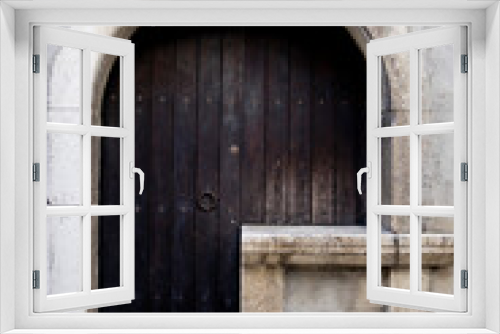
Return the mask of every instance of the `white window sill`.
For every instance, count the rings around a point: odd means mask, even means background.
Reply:
[[[53,329],[55,330],[45,329],[41,330],[37,329],[24,329],[12,330],[4,333],[5,334],[97,334],[189,334],[266,334],[302,334],[306,333],[311,334],[401,334],[494,334],[495,332],[485,329],[479,329],[474,329],[207,329],[203,330],[197,329],[108,329],[104,330],[100,329],[74,329],[70,330],[66,329]]]

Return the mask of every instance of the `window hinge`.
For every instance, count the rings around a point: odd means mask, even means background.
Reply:
[[[38,270],[34,270],[32,279],[33,281],[33,286],[32,284],[33,289],[39,289],[40,287],[40,271]]]
[[[461,288],[463,289],[467,289],[468,287],[468,271],[466,270],[461,270]]]
[[[34,163],[33,166],[33,181],[38,182],[40,181],[40,164],[38,163]]]
[[[461,55],[461,73],[468,73],[468,55]]]
[[[468,164],[466,163],[461,163],[461,181],[468,181]]]
[[[34,54],[33,57],[33,73],[39,73],[40,71],[40,55],[36,54]]]

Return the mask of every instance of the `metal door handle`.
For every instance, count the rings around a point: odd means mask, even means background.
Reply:
[[[366,173],[367,174],[367,178],[371,178],[371,162],[368,162],[368,166],[364,168],[361,168],[357,173],[357,189],[359,194],[362,194],[361,186],[361,182],[362,174]]]
[[[132,180],[134,178],[134,174],[138,174],[139,175],[139,179],[140,187],[139,194],[142,195],[144,188],[144,183],[145,175],[143,171],[140,168],[134,167],[133,162],[130,162],[129,165],[130,175],[129,175]]]

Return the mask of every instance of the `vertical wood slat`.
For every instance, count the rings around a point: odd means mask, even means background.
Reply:
[[[220,214],[219,255],[220,261],[219,266],[218,281],[220,304],[217,311],[224,312],[236,312],[239,308],[239,253],[240,195],[240,141],[243,79],[244,41],[240,33],[229,33],[222,36],[222,62],[224,66],[223,75],[223,99],[220,140]]]
[[[195,299],[194,278],[195,274],[194,269],[195,253],[192,248],[194,244],[194,204],[196,149],[196,77],[197,47],[195,38],[183,39],[178,38],[177,43],[177,50],[176,93],[174,109],[174,169],[175,209],[171,249],[172,253],[172,274],[171,278],[172,290],[172,312],[186,312],[193,311]]]
[[[175,75],[176,63],[175,44],[166,42],[160,39],[156,47],[151,50],[153,57],[152,62],[154,70],[152,72],[152,107],[151,112],[152,116],[151,139],[151,171],[148,191],[151,195],[151,209],[149,223],[150,238],[149,247],[149,253],[151,264],[148,271],[149,283],[149,297],[151,301],[151,312],[169,312],[171,296],[170,290],[171,262],[171,251],[172,238],[171,233],[173,225],[173,143],[173,102],[175,90]]]
[[[242,118],[241,169],[241,224],[262,224],[264,220],[265,184],[264,165],[264,96],[265,92],[264,88],[264,84],[266,49],[267,44],[265,38],[261,35],[253,35],[249,38],[245,39],[245,61],[243,113]]]
[[[332,224],[333,211],[332,208],[334,188],[334,184],[333,137],[333,115],[335,112],[332,107],[333,92],[331,85],[331,60],[324,50],[315,50],[315,55],[312,64],[313,78],[311,99],[312,115],[312,166],[313,170],[312,181],[312,210],[313,224],[318,225],[328,225]]]
[[[218,196],[219,192],[219,161],[218,157],[219,143],[219,113],[221,105],[221,37],[212,33],[207,35],[200,35],[200,47],[198,68],[199,72],[198,86],[197,153],[196,177],[197,189],[195,196],[199,197],[203,192],[212,192]],[[217,284],[219,220],[219,205],[211,213],[196,208],[196,236],[194,245],[195,250],[196,274],[195,278],[196,300],[196,312],[212,312],[217,309]]]
[[[311,146],[310,119],[311,70],[310,51],[305,48],[306,42],[303,40],[294,40],[290,46],[290,159],[289,182],[290,188],[288,192],[289,196],[289,219],[286,224],[293,225],[309,225],[311,222]]]
[[[332,202],[331,204],[334,209],[335,215],[333,223],[338,226],[351,226],[355,225],[356,193],[356,178],[354,162],[356,152],[354,152],[355,135],[353,131],[353,114],[352,101],[349,100],[350,96],[341,96],[338,93],[335,97],[334,109],[335,107],[334,131],[334,135],[335,185],[336,183],[335,191],[332,195]],[[349,140],[354,145],[348,145],[345,140]]]
[[[289,103],[288,99],[289,95],[289,49],[288,41],[284,38],[270,38],[268,52],[268,82],[267,86],[268,92],[265,143],[266,147],[265,158],[266,186],[266,223],[269,225],[282,225],[286,224],[287,205],[286,201],[287,187],[286,183],[289,154],[288,146],[289,114]]]

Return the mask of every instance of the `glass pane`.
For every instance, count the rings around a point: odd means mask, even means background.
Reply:
[[[47,206],[77,205],[81,205],[81,190],[82,168],[82,137],[79,135],[55,133],[47,133]]]
[[[118,127],[120,126],[120,70],[119,57],[114,55],[110,55],[97,52],[91,52],[92,84],[92,88],[91,92],[92,96],[92,115],[91,119],[92,125]],[[96,78],[106,78],[107,82],[100,81]]]
[[[121,138],[97,137],[92,137],[91,141],[92,153],[91,159],[92,173],[92,205],[118,205],[121,203],[120,196],[120,154],[121,150],[120,146]]]
[[[421,205],[453,206],[454,201],[453,196],[454,185],[453,178],[454,147],[453,142],[454,136],[451,132],[450,134],[442,134],[421,136],[421,164],[422,178]]]
[[[82,50],[66,47],[48,44],[47,49],[47,122],[81,124],[81,104],[82,82]]]
[[[406,216],[380,216],[381,256],[381,286],[386,287],[402,289],[410,289],[410,225],[410,217]]]
[[[81,217],[47,217],[47,295],[66,293],[77,292],[82,291],[82,224]]]
[[[395,137],[391,138],[381,138],[381,205],[409,205],[410,183],[410,148],[409,137]]]
[[[409,125],[410,115],[410,55],[409,51],[399,53],[381,56],[381,79],[381,96],[380,100],[381,116],[381,127],[394,126]]]
[[[422,123],[453,122],[453,48],[452,44],[443,46],[423,49],[419,52],[420,57],[421,83],[421,119]]]
[[[421,260],[422,265],[421,282],[421,291],[449,294],[453,294],[454,244],[454,220],[450,217],[421,217]]]
[[[120,287],[120,238],[121,216],[93,216],[91,219],[91,242],[92,252],[91,261],[92,265],[91,280],[91,286],[92,290],[105,288]]]

